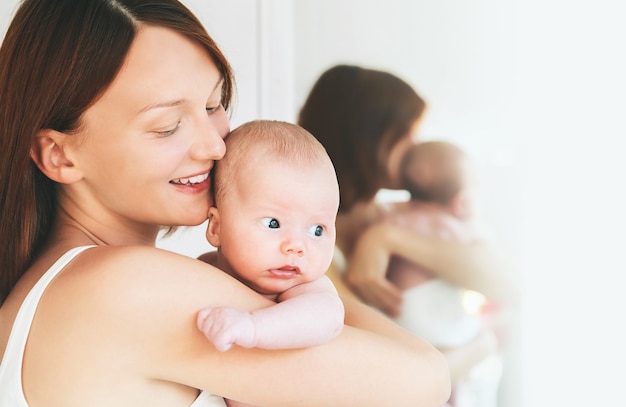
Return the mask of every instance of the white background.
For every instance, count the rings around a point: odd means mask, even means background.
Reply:
[[[422,130],[422,138],[445,138],[463,145],[480,165],[483,180],[484,220],[493,227],[498,246],[518,263],[524,292],[521,358],[523,377],[520,389],[511,386],[506,404],[500,407],[611,406],[623,404],[625,352],[623,276],[625,272],[624,243],[626,196],[624,192],[626,112],[626,14],[620,1],[542,0],[517,1],[495,0],[392,0],[385,2],[369,0],[185,0],[196,11],[231,60],[237,76],[239,97],[232,120],[233,127],[252,118],[293,120],[312,83],[323,70],[336,63],[353,63],[392,71],[410,82],[430,104]],[[207,250],[201,226],[159,244],[192,256]],[[0,23],[7,24],[16,0],[1,0]]]

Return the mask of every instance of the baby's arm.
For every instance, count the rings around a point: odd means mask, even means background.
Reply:
[[[295,286],[279,295],[277,304],[251,313],[231,308],[208,308],[201,311],[198,316],[198,327],[219,351],[225,351],[235,344],[246,348],[257,347],[267,349],[280,349],[310,347],[328,342],[341,332],[344,322],[344,308],[335,288],[330,279],[326,275],[316,280]]]
[[[331,340],[341,332],[344,324],[344,307],[332,282],[329,277],[323,276],[315,281],[298,285],[282,293],[278,298],[279,303],[264,309],[251,313],[235,310],[244,320],[251,316],[256,330],[256,347],[269,349],[307,347],[323,344]],[[257,407],[248,404],[228,399],[224,399],[228,407]]]

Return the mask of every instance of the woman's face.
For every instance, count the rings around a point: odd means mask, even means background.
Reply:
[[[72,186],[72,191],[91,215],[114,225],[142,224],[154,226],[198,225],[206,219],[209,206],[209,174],[216,160],[221,159],[225,151],[223,139],[229,132],[228,118],[221,104],[222,76],[204,49],[177,33],[163,28],[146,26],[141,28],[117,77],[100,99],[84,113],[80,131],[81,135],[74,146],[74,158],[83,171],[83,178]]]
[[[420,122],[420,118],[414,122],[414,123],[409,132],[395,143],[390,150],[387,160],[387,183],[381,187],[388,189],[397,189],[401,187],[400,178],[400,167],[404,155],[411,145],[417,142],[417,133]]]

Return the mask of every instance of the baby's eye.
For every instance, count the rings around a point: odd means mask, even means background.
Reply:
[[[318,237],[323,235],[324,230],[323,226],[319,225],[315,225],[309,229],[308,233],[313,234],[311,235]]]
[[[261,223],[265,226],[272,229],[276,229],[280,227],[278,220],[275,218],[268,218],[270,217],[261,219]]]

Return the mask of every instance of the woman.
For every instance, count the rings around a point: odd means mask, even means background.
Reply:
[[[353,291],[361,299],[391,316],[397,316],[401,310],[402,292],[388,281],[385,275],[391,255],[402,256],[425,267],[452,284],[480,292],[493,301],[510,301],[516,291],[508,264],[487,244],[470,245],[418,235],[409,229],[377,222],[387,209],[374,200],[380,189],[400,189],[400,167],[403,155],[415,140],[418,128],[426,108],[426,103],[409,84],[391,73],[349,65],[337,65],[324,72],[313,86],[300,112],[298,123],[315,135],[326,148],[336,168],[340,187],[341,200],[337,222],[337,243],[339,260],[330,275],[334,273],[336,285],[345,291]],[[488,353],[493,351],[493,337],[483,335],[469,346],[446,352],[453,380],[462,377]]]
[[[0,50],[0,226],[2,278],[0,289],[0,406],[224,406],[223,397],[263,406],[317,406],[340,405],[378,406],[441,405],[450,391],[445,362],[436,350],[353,302],[346,300],[346,326],[340,336],[327,345],[308,349],[284,351],[234,348],[222,354],[210,346],[195,324],[198,310],[210,306],[229,306],[250,310],[268,307],[271,303],[234,279],[203,262],[154,248],[160,229],[204,223],[209,209],[210,170],[225,152],[223,139],[229,131],[227,113],[234,85],[229,63],[189,10],[174,0],[26,0],[19,8]]]
[[[409,84],[391,73],[347,65],[339,65],[329,69],[321,75],[314,85],[299,115],[299,124],[311,132],[326,148],[335,166],[341,191],[340,214],[337,224],[338,236],[338,246],[346,256],[351,257],[355,241],[365,228],[378,220],[382,209],[372,200],[381,188],[395,189],[400,187],[399,181],[400,163],[405,150],[412,144],[427,104]]]

